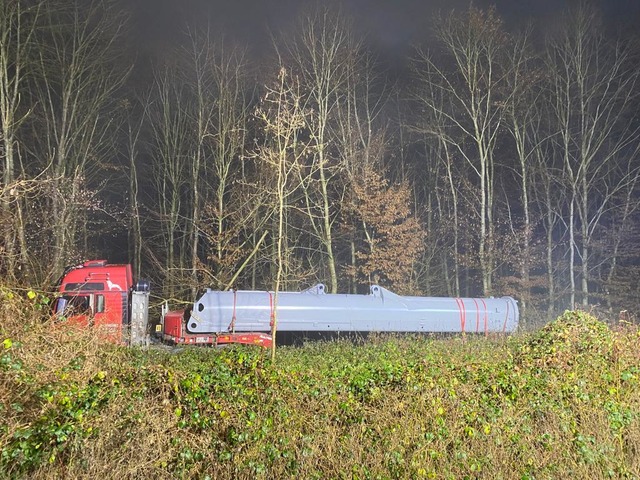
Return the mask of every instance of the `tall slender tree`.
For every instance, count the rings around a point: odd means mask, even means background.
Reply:
[[[304,210],[310,228],[321,246],[329,273],[330,292],[336,293],[338,286],[338,274],[335,241],[335,234],[337,214],[332,189],[340,189],[340,170],[342,166],[331,146],[335,139],[331,132],[335,127],[337,111],[341,103],[347,100],[347,88],[355,84],[350,76],[356,72],[351,66],[360,52],[361,46],[354,36],[352,27],[346,17],[328,7],[321,7],[302,19],[296,36],[286,44],[286,58],[291,59],[291,73],[298,76],[302,93],[309,105],[309,117],[308,134],[315,146],[315,152],[312,159],[314,175],[308,176],[302,184],[304,191]]]
[[[254,156],[271,174],[269,185],[263,185],[272,198],[273,216],[275,220],[274,238],[276,270],[273,282],[274,293],[272,308],[272,330],[273,342],[272,359],[275,355],[278,305],[278,295],[282,285],[285,266],[290,260],[285,244],[287,210],[291,208],[292,196],[301,187],[296,172],[314,152],[302,139],[301,135],[307,127],[310,114],[300,92],[300,86],[296,79],[291,77],[284,67],[281,67],[276,84],[268,86],[260,106],[255,114],[260,123],[264,133],[264,144],[257,146]]]
[[[23,171],[19,164],[18,146],[20,129],[31,112],[31,108],[25,104],[24,97],[25,85],[29,74],[33,67],[31,62],[39,11],[41,7],[40,2],[35,2],[31,5],[9,0],[0,0],[0,154],[3,160],[0,166],[2,173],[1,183],[2,191],[0,198],[0,218],[3,228],[3,241],[0,268],[9,279],[15,280],[18,265],[26,269],[29,264],[25,227],[23,201],[18,194],[19,188],[14,184]]]
[[[88,190],[99,188],[101,167],[108,164],[114,152],[118,117],[112,114],[117,107],[118,93],[129,72],[118,43],[126,26],[126,18],[119,14],[114,2],[96,0],[81,5],[73,1],[48,5],[40,14],[41,24],[38,40],[38,64],[33,86],[36,120],[31,124],[35,131],[34,164],[45,170],[53,185],[48,216],[51,223],[51,275],[58,275],[65,263],[77,255],[77,247],[86,245],[85,231],[87,208],[95,204]]]
[[[191,168],[195,132],[190,121],[191,104],[186,86],[178,82],[175,67],[167,66],[155,71],[153,92],[150,97],[151,103],[147,109],[148,121],[152,132],[151,143],[153,188],[155,195],[155,214],[157,221],[158,242],[154,242],[158,254],[164,254],[158,261],[163,268],[166,294],[173,298],[184,285],[183,281],[187,276],[188,268],[183,245],[189,226],[185,225],[184,196],[188,194],[189,182],[189,172]]]
[[[425,93],[420,99],[422,107],[435,113],[445,123],[447,134],[442,137],[471,168],[477,178],[479,196],[477,254],[480,266],[483,294],[491,294],[496,261],[494,245],[495,240],[496,176],[496,148],[500,132],[504,122],[504,105],[509,94],[505,81],[508,67],[505,57],[509,39],[503,28],[502,21],[493,8],[485,12],[472,6],[464,13],[452,13],[436,22],[435,33],[442,48],[446,54],[445,58],[436,60],[431,53],[421,50],[417,51],[417,80],[426,86]],[[438,101],[442,96],[444,103]]]
[[[582,4],[565,17],[562,28],[547,42],[547,66],[551,74],[550,88],[553,101],[554,124],[557,129],[556,150],[563,160],[567,188],[570,193],[568,218],[571,297],[571,305],[576,303],[577,284],[576,278],[579,271],[581,304],[586,306],[589,302],[591,246],[603,216],[611,207],[617,192],[627,184],[638,172],[634,169],[620,177],[619,163],[637,159],[640,146],[639,140],[640,126],[635,122],[629,121],[636,107],[640,74],[637,68],[637,52],[629,45],[619,39],[608,40],[598,13],[590,6]]]

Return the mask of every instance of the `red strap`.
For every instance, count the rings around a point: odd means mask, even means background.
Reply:
[[[457,304],[459,309],[460,315],[460,320],[461,330],[464,334],[465,330],[466,318],[466,313],[464,304],[464,300],[460,298],[455,298]]]

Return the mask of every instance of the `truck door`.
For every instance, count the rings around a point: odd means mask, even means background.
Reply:
[[[115,342],[122,342],[123,322],[127,308],[127,292],[105,290],[105,284],[101,282],[83,282],[81,283],[65,283],[63,295],[57,299],[54,309],[56,316],[63,318],[70,323],[88,327],[92,326],[99,327],[105,338]]]

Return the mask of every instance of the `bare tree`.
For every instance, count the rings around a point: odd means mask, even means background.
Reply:
[[[202,169],[194,180],[202,185],[208,191],[202,192],[200,200],[194,191],[194,203],[202,202],[207,212],[206,219],[207,227],[201,227],[209,232],[208,237],[211,243],[208,257],[213,260],[218,270],[226,263],[228,271],[235,265],[234,261],[225,257],[232,255],[232,250],[239,251],[231,246],[250,220],[251,214],[247,215],[246,200],[232,191],[235,183],[239,194],[239,182],[242,176],[242,156],[247,143],[248,125],[250,117],[248,76],[249,70],[242,50],[231,48],[227,50],[222,42],[218,45],[209,45],[209,57],[202,60],[202,64],[198,69],[205,68],[209,76],[207,83],[197,88],[198,97],[205,97],[197,103],[203,105],[208,99],[206,126],[202,114],[198,114],[198,130],[202,136],[199,142],[202,146]],[[225,283],[233,272],[216,271],[219,281]],[[197,232],[193,233],[192,256],[197,257],[198,245]],[[196,228],[200,228],[201,218],[194,213],[193,221]],[[203,49],[194,48],[193,57]]]
[[[348,243],[348,267],[344,269],[350,282],[350,290],[355,293],[357,289],[357,280],[354,275],[357,270],[356,254],[357,244],[356,233],[361,223],[349,212],[355,201],[353,185],[362,181],[361,174],[365,169],[380,168],[386,164],[386,159],[396,157],[389,148],[388,120],[383,114],[384,107],[388,105],[389,92],[375,58],[357,43],[359,49],[348,56],[344,65],[347,70],[345,85],[342,90],[341,99],[336,105],[330,129],[334,160],[338,169],[336,177],[333,181],[333,198],[338,198],[336,214],[342,217],[341,234],[336,240],[338,247],[335,251],[346,250],[344,243]],[[348,219],[355,220],[349,224],[344,221]]]
[[[141,272],[143,239],[142,230],[142,217],[140,197],[140,180],[138,168],[140,156],[140,147],[142,130],[144,123],[144,114],[137,120],[132,119],[133,109],[129,107],[129,115],[126,124],[126,155],[129,161],[128,180],[129,178],[129,230],[128,235],[129,253],[129,257],[133,263],[134,274],[138,279]]]
[[[125,18],[117,14],[110,1],[93,1],[86,5],[79,5],[75,2],[62,3],[43,10],[41,14],[42,26],[38,40],[38,72],[33,84],[38,107],[36,112],[37,120],[33,124],[37,144],[34,157],[47,172],[55,185],[48,214],[51,222],[52,244],[51,275],[56,275],[73,256],[86,224],[86,207],[94,202],[87,186],[99,186],[98,174],[102,166],[108,163],[115,149],[116,116],[111,114],[118,106],[116,93],[127,77],[128,69],[123,63],[118,42],[125,26]]]
[[[152,133],[151,149],[152,157],[153,186],[156,194],[155,205],[158,227],[158,252],[166,252],[163,258],[159,259],[165,276],[165,288],[167,295],[172,298],[176,295],[178,288],[186,278],[184,250],[180,248],[187,234],[188,226],[185,225],[183,199],[189,187],[189,173],[193,159],[194,132],[192,126],[190,115],[191,110],[190,99],[185,86],[179,83],[175,68],[166,67],[155,72],[155,83],[147,113],[148,120]]]
[[[2,166],[2,195],[0,195],[0,214],[4,233],[1,259],[6,260],[5,273],[11,280],[16,278],[17,257],[24,268],[29,264],[25,229],[24,211],[21,198],[16,194],[20,190],[12,186],[20,175],[17,146],[20,127],[31,112],[29,106],[24,104],[26,78],[33,65],[29,63],[32,58],[33,41],[40,5],[39,1],[28,7],[20,2],[8,0],[0,0],[0,154],[3,159]]]
[[[443,236],[432,235],[434,249],[440,246],[446,249],[446,254],[440,256],[448,295],[461,296],[461,266],[462,262],[461,247],[462,240],[460,212],[463,201],[461,197],[463,193],[460,180],[464,175],[464,169],[457,165],[456,158],[457,149],[452,146],[456,143],[462,144],[465,139],[452,137],[455,133],[448,131],[447,124],[444,92],[431,83],[420,85],[416,92],[412,92],[412,96],[420,106],[426,97],[430,99],[431,108],[425,109],[421,114],[419,123],[408,128],[419,135],[418,138],[426,153],[422,170],[432,177],[432,184],[426,188],[433,187],[426,195],[433,194],[433,202],[440,219],[438,226],[428,225],[428,229],[432,234],[435,230],[449,233]],[[414,72],[419,76],[424,73],[417,64],[415,67],[419,69]],[[453,266],[449,267],[449,257],[453,257]],[[429,182],[428,178],[420,178],[420,181]]]
[[[282,284],[285,265],[289,260],[285,246],[286,225],[285,220],[287,212],[291,205],[291,197],[301,187],[297,180],[297,171],[308,157],[314,153],[300,137],[301,133],[307,128],[308,112],[303,102],[299,84],[282,66],[276,84],[267,88],[260,107],[256,111],[256,117],[259,121],[264,134],[264,144],[257,146],[254,156],[260,163],[272,173],[272,183],[265,186],[272,198],[273,213],[276,227],[274,232],[276,269],[274,283],[274,293],[272,309],[272,330],[273,342],[272,359],[275,355],[277,323],[278,294]]]
[[[640,73],[636,67],[637,61],[634,50],[620,40],[608,41],[597,13],[587,5],[582,5],[564,18],[563,27],[555,36],[550,37],[547,46],[547,67],[551,75],[550,86],[553,103],[554,122],[557,129],[556,150],[563,160],[566,182],[570,193],[568,219],[569,245],[570,302],[575,305],[577,291],[576,278],[579,267],[581,286],[581,304],[589,304],[589,292],[591,245],[604,214],[609,211],[617,192],[637,175],[636,168],[619,177],[618,164],[637,158],[639,145],[638,138],[640,127],[629,119],[638,98],[637,84]]]
[[[494,222],[496,167],[495,152],[500,128],[504,122],[504,107],[508,94],[505,83],[508,67],[505,56],[509,38],[503,29],[502,22],[493,8],[485,12],[470,6],[468,11],[460,14],[454,13],[436,22],[435,31],[437,38],[447,57],[437,62],[430,53],[418,49],[415,69],[418,73],[417,79],[424,85],[427,93],[420,98],[423,108],[431,111],[444,122],[447,132],[446,136],[441,136],[471,168],[479,182],[479,206],[478,257],[480,265],[483,292],[486,296],[491,293],[495,262],[494,238],[495,234]]]
[[[330,149],[334,138],[331,131],[335,126],[337,111],[342,103],[347,101],[347,89],[354,86],[354,79],[349,77],[354,74],[353,62],[362,47],[353,35],[353,29],[346,17],[326,7],[322,7],[303,18],[298,28],[299,34],[286,44],[292,72],[299,77],[301,91],[309,106],[308,134],[315,145],[312,169],[314,175],[308,175],[303,183],[304,197],[304,211],[311,229],[324,252],[329,273],[330,291],[336,293],[338,285],[337,260],[335,250],[335,233],[337,214],[331,188],[338,188],[341,167],[338,156]]]
[[[189,160],[187,190],[183,194],[190,198],[191,207],[186,215],[188,224],[185,228],[186,237],[190,245],[186,246],[189,250],[191,277],[191,295],[195,296],[198,285],[199,249],[200,225],[205,195],[204,188],[204,164],[208,155],[206,138],[211,128],[213,103],[215,98],[212,88],[212,74],[214,68],[212,42],[208,33],[198,33],[191,31],[189,35],[189,44],[182,58],[186,59],[184,67],[178,70],[180,76],[179,80],[189,85],[191,92],[190,112],[186,113],[191,117],[190,121],[193,132],[193,142]]]
[[[534,229],[532,209],[531,193],[537,156],[545,139],[541,121],[543,117],[540,113],[542,89],[544,76],[541,71],[539,59],[530,48],[531,29],[526,29],[522,34],[513,37],[512,47],[509,51],[510,66],[506,81],[511,92],[506,105],[505,123],[512,137],[517,161],[514,170],[519,179],[522,226],[511,225],[512,232],[520,229],[521,247],[518,253],[519,288],[516,294],[520,300],[520,308],[523,318],[527,318],[527,308],[531,300],[531,269],[533,264],[531,243]]]
[[[628,265],[635,258],[637,245],[632,239],[637,238],[638,212],[640,208],[640,201],[638,197],[640,182],[640,176],[637,171],[633,171],[637,168],[632,162],[621,166],[624,170],[619,173],[621,177],[630,179],[618,192],[615,200],[616,208],[604,219],[600,228],[599,241],[594,246],[596,250],[601,250],[600,259],[602,267],[598,269],[600,273],[604,299],[609,310],[612,311],[615,303],[622,309],[634,308],[638,301],[631,300],[625,291],[629,291],[631,286],[622,281],[622,287],[618,279],[629,270]]]

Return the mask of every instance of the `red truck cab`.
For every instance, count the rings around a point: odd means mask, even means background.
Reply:
[[[133,286],[133,278],[131,266],[127,264],[108,264],[106,260],[92,260],[77,266],[67,268],[60,281],[58,288],[59,295],[54,306],[54,311],[56,315],[76,324],[99,327],[107,338],[119,343],[124,341],[124,334],[126,329],[130,324],[129,296]]]

